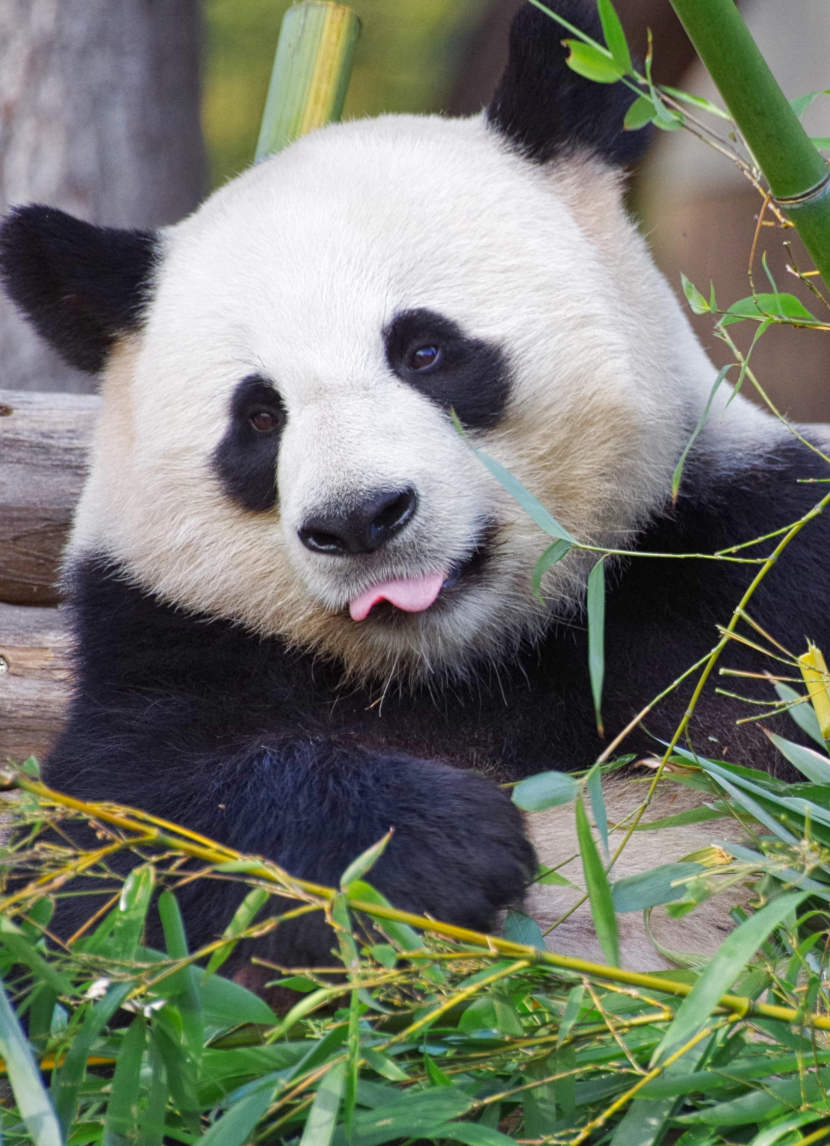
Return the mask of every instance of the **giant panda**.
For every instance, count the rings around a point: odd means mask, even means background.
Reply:
[[[601,751],[590,690],[584,609],[586,578],[597,555],[575,550],[548,570],[538,600],[530,581],[547,539],[469,448],[484,447],[581,541],[633,553],[708,554],[794,522],[818,499],[807,479],[826,476],[821,460],[763,411],[723,386],[688,459],[676,505],[670,499],[671,476],[706,403],[716,373],[623,205],[623,170],[637,158],[643,135],[622,130],[629,91],[584,80],[566,67],[561,27],[530,3],[514,19],[507,68],[486,111],[471,118],[392,116],[325,127],[220,188],[189,218],[156,234],[100,228],[37,204],[14,209],[1,229],[2,270],[9,295],[67,362],[100,374],[103,406],[64,570],[75,625],[76,685],[68,721],[44,767],[48,784],[81,797],[136,805],[325,885],[336,885],[347,864],[392,828],[395,833],[370,878],[396,906],[483,931],[497,926],[503,910],[522,904],[539,859],[550,865],[576,851],[569,808],[524,819],[502,785],[549,769],[586,769]],[[758,566],[631,556],[608,564],[604,725],[615,732],[713,645]],[[755,620],[787,642],[830,644],[828,523],[819,517],[794,540],[751,601]],[[755,766],[777,766],[757,725],[735,734],[744,706],[718,695],[712,679],[689,728],[692,746]],[[270,958],[295,965],[329,963],[333,938],[320,916],[281,927],[267,940]],[[219,934],[233,910],[234,885],[196,884],[181,891],[192,944]],[[675,728],[691,693],[688,681],[627,738],[621,749],[646,756]],[[665,861],[724,831],[696,826],[634,839],[635,867]],[[584,913],[551,934],[553,948],[588,955],[598,951]],[[643,798],[635,777],[608,785],[612,816]],[[600,36],[592,4],[555,0],[558,13]],[[634,931],[624,937],[625,960],[644,968],[661,960]],[[528,902],[545,924],[560,912],[557,889],[536,889]],[[731,666],[759,669],[752,651],[736,644],[725,655]]]

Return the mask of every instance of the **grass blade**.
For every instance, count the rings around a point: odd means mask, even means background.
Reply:
[[[616,918],[610,886],[591,833],[589,823],[581,796],[576,801],[576,827],[587,891],[597,937],[606,959],[613,966],[619,966],[619,944]]]
[[[604,675],[605,582],[603,557],[595,564],[588,577],[586,602],[588,631],[589,657],[589,670],[598,732],[600,737],[604,737],[604,730],[601,709]]]
[[[5,1063],[9,1081],[18,1109],[35,1146],[62,1146],[63,1139],[60,1124],[42,1082],[39,1069],[28,1043],[2,985],[0,983],[0,1055]]]

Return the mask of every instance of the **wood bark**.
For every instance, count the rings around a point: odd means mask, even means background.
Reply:
[[[32,755],[42,758],[50,747],[59,729],[69,697],[69,657],[70,643],[65,609],[26,607],[0,604],[0,761],[10,758],[18,763]]]
[[[204,188],[205,164],[199,117],[199,0],[0,0],[0,216],[11,206],[35,201],[54,205],[98,224],[142,228],[155,227],[178,220],[196,206]],[[0,291],[0,385],[35,390],[93,391],[96,380],[63,364],[57,355],[34,335]]]
[[[55,604],[59,598],[57,583],[60,556],[68,535],[72,515],[85,479],[87,453],[101,399],[93,395],[47,394],[0,390],[0,601],[21,605]]]

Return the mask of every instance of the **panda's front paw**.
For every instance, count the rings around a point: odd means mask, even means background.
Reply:
[[[534,850],[526,836],[522,815],[502,789],[476,774],[429,762],[407,761],[407,767],[396,771],[392,825],[396,830],[388,849],[369,877],[394,905],[461,926],[484,931],[492,930],[502,909],[519,905],[537,866]]]

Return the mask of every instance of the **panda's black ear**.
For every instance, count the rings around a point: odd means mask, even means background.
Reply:
[[[8,294],[40,333],[69,364],[88,372],[101,371],[117,336],[140,327],[158,257],[158,238],[154,233],[98,227],[51,207],[34,205],[14,209],[0,228],[0,272]]]
[[[639,159],[650,138],[650,130],[624,131],[624,115],[636,96],[621,83],[608,84],[593,82],[575,73],[566,64],[568,51],[561,41],[575,38],[563,26],[532,4],[525,2],[514,18],[510,33],[508,63],[487,112],[488,122],[528,159],[542,164],[561,155],[580,151],[595,154],[614,166],[625,166]],[[545,0],[546,6],[599,42],[604,42],[595,0]]]

